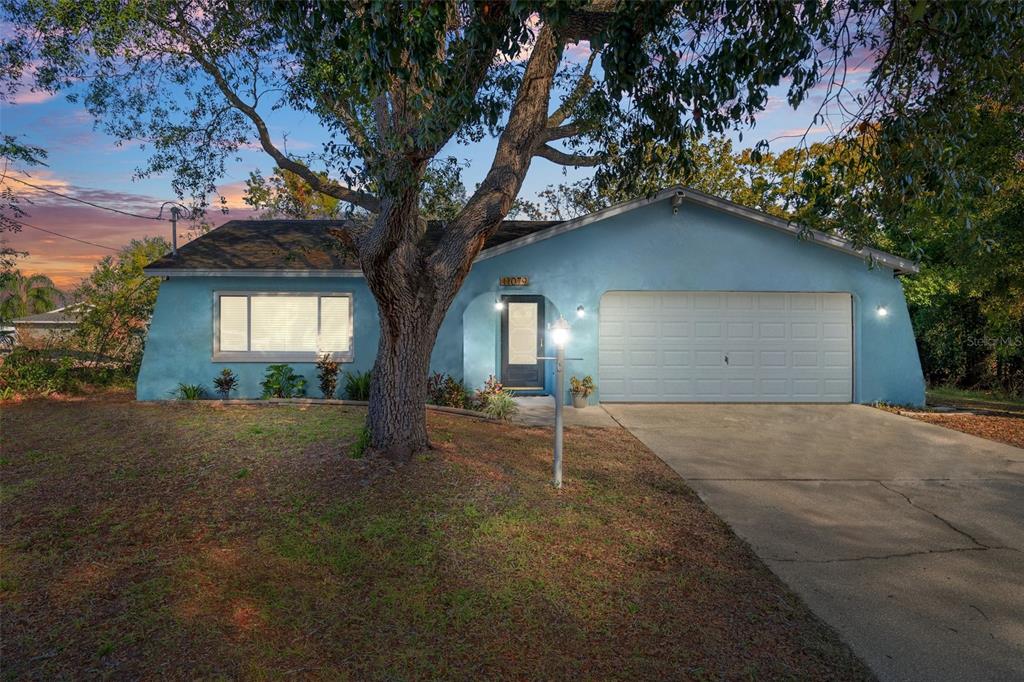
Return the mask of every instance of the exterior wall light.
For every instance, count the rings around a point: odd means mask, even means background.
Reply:
[[[504,308],[504,302],[499,299],[497,299],[494,304],[494,309],[497,311],[502,311]]]
[[[585,310],[583,305],[579,305],[576,310],[576,314],[578,318],[583,318],[585,315]]]
[[[551,330],[552,340],[558,349],[564,349],[568,342],[570,337],[570,330],[569,323],[562,317],[552,323]]]
[[[878,306],[876,310],[877,317],[883,318],[888,316],[889,312],[886,306]]]

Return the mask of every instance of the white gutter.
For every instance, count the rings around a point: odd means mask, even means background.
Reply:
[[[696,203],[757,222],[764,225],[840,251],[845,253],[888,266],[897,272],[918,274],[920,267],[912,261],[890,253],[868,247],[857,247],[847,240],[816,230],[806,228],[761,211],[740,205],[730,201],[688,188],[680,188],[681,196]]]

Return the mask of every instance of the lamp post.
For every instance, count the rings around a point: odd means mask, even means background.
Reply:
[[[552,340],[556,347],[555,431],[554,440],[553,483],[556,488],[560,488],[562,484],[563,417],[565,348],[570,336],[570,330],[569,323],[561,317],[551,325]]]

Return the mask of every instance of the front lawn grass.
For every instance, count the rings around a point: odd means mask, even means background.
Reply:
[[[860,679],[870,675],[846,647],[795,598],[669,469],[627,433],[615,430],[569,429],[566,440],[566,487],[559,493],[550,487],[550,432],[438,414],[428,417],[435,450],[396,470],[382,462],[347,456],[365,420],[365,409],[349,407],[140,405],[123,398],[72,402],[32,401],[2,408],[2,560],[0,580],[4,677],[10,679],[203,677],[361,679],[741,678]]]
[[[945,386],[928,387],[926,393],[928,405],[950,405],[958,407],[979,408],[1017,412],[1024,412],[1024,399],[999,392],[991,391],[968,390]]]

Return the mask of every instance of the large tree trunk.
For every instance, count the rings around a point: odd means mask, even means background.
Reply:
[[[417,299],[389,300],[386,310],[381,310],[381,334],[372,377],[369,408],[369,422],[371,430],[371,451],[395,461],[407,461],[417,453],[430,448],[425,419],[426,389],[429,364],[438,329],[434,322],[436,311],[426,311],[421,308]]]

